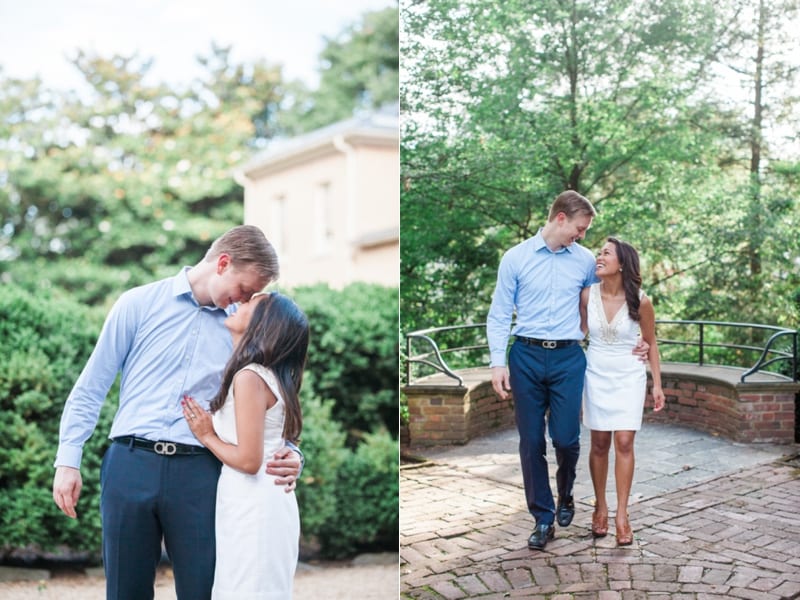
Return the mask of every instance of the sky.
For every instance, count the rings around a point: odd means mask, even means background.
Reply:
[[[218,45],[232,45],[232,59],[236,62],[251,62],[259,59],[282,65],[284,78],[301,80],[314,88],[318,82],[318,56],[324,45],[323,37],[334,38],[346,27],[358,21],[362,13],[398,5],[394,0],[177,0],[0,0],[0,76],[26,79],[40,76],[46,86],[60,90],[79,89],[83,85],[79,71],[65,57],[78,49],[108,57],[115,53],[127,55],[137,52],[140,59],[154,59],[147,82],[163,81],[173,85],[187,83],[202,72],[194,59],[197,54],[209,55],[212,41]]]

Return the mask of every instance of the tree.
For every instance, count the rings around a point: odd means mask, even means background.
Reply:
[[[383,105],[396,103],[398,94],[399,53],[398,42],[398,8],[388,8],[364,14],[360,21],[348,27],[337,36],[326,40],[326,44],[319,58],[319,69],[321,77],[319,87],[303,100],[299,99],[291,120],[297,131],[301,132],[315,129],[352,116],[354,112],[377,109]]]
[[[260,63],[246,67],[229,62],[229,48],[213,48],[210,56],[199,60],[208,70],[208,78],[194,83],[191,90],[176,90],[164,85],[148,85],[143,81],[150,65],[135,56],[104,58],[78,51],[73,61],[91,87],[89,98],[73,95],[53,100],[52,94],[36,86],[5,82],[6,125],[9,141],[4,148],[6,181],[3,209],[4,277],[34,290],[49,286],[59,287],[89,303],[101,303],[113,292],[169,273],[179,265],[196,261],[216,236],[242,221],[242,191],[232,178],[232,170],[263,137],[280,131],[275,123],[284,92],[279,69]],[[17,109],[11,102],[21,95],[27,95]]]
[[[748,305],[708,295],[699,303],[694,291],[705,284],[710,267],[735,261],[745,234],[739,205],[720,205],[716,198],[741,195],[741,173],[735,169],[737,147],[729,135],[739,127],[734,109],[721,105],[713,68],[721,50],[720,36],[739,24],[719,3],[673,1],[653,4],[631,0],[619,2],[506,2],[501,7],[483,0],[467,3],[439,0],[405,6],[402,14],[405,75],[400,95],[403,112],[401,214],[402,245],[401,292],[403,328],[409,329],[467,321],[484,321],[493,283],[488,273],[496,267],[503,249],[533,234],[546,217],[547,205],[564,189],[575,189],[591,199],[600,212],[585,244],[598,247],[606,234],[620,235],[642,250],[646,289],[658,304],[661,318],[731,318]],[[766,297],[765,312],[781,312]]]

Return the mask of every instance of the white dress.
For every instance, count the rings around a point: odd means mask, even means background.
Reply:
[[[286,493],[285,488],[274,484],[274,476],[266,474],[264,465],[256,475],[245,474],[223,464],[219,480],[216,504],[216,565],[212,595],[213,600],[291,600],[293,579],[297,563],[300,527],[298,508],[294,492]],[[267,384],[275,395],[278,402],[265,413],[264,454],[265,461],[284,445],[283,432],[285,405],[274,373],[260,365],[250,364],[243,368],[256,372]],[[215,432],[224,441],[236,445],[235,401],[231,385],[225,404],[213,417]]]
[[[608,431],[628,430],[637,432],[641,427],[647,379],[645,364],[631,352],[638,342],[639,324],[629,317],[627,303],[623,304],[611,321],[607,322],[598,283],[590,287],[587,309],[589,336],[589,344],[586,354],[587,363],[583,399],[583,424],[591,430]],[[640,289],[640,299],[643,294]]]

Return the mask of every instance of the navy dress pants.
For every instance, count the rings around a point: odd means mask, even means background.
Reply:
[[[550,484],[546,451],[545,427],[546,423],[555,450],[557,466],[556,478],[557,492],[560,497],[571,497],[580,449],[580,416],[586,361],[583,349],[577,344],[555,349],[548,349],[515,341],[510,349],[508,361],[511,387],[515,406],[515,418],[520,437],[519,449],[527,506],[537,524],[553,524],[555,515],[555,503]]]
[[[161,557],[163,538],[173,569],[178,600],[210,600],[215,565],[215,514],[216,492],[221,464],[211,453],[164,456],[147,450],[113,442],[104,457],[101,472],[101,512],[103,531],[103,556],[107,585],[106,600],[153,600],[156,569]]]

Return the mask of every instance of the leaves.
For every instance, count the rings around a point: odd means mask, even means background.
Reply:
[[[404,331],[485,320],[501,252],[534,233],[545,221],[549,204],[563,189],[576,189],[593,201],[599,213],[584,245],[598,248],[606,235],[617,235],[637,246],[642,254],[645,290],[655,299],[659,318],[741,320],[742,313],[768,323],[797,322],[798,310],[783,299],[797,291],[800,281],[796,202],[798,181],[789,165],[797,163],[798,154],[770,154],[756,190],[748,173],[750,141],[755,121],[743,122],[740,110],[748,104],[720,94],[717,59],[725,50],[755,57],[747,19],[736,19],[744,5],[732,2],[544,2],[537,3],[435,0],[403,7],[403,61],[408,73],[400,90],[404,115],[401,154],[401,316]],[[776,128],[764,122],[763,138],[775,140]],[[797,51],[797,39],[785,42]]]

